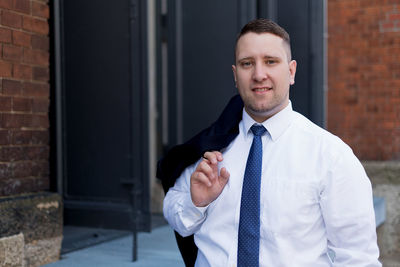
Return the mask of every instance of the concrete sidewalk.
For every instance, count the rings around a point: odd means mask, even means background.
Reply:
[[[138,260],[132,263],[132,247],[133,239],[132,235],[127,236],[93,246],[83,249],[64,254],[61,259],[57,262],[45,265],[43,266],[50,267],[100,267],[157,267],[161,266],[168,267],[175,267],[184,266],[184,264],[176,244],[173,231],[168,224],[160,227],[153,229],[151,233],[138,233]]]
[[[138,260],[132,263],[132,250],[133,236],[129,235],[82,249],[63,254],[61,260],[44,266],[49,267],[116,267],[177,267],[184,266],[184,264],[176,244],[174,234],[172,228],[168,225],[163,224],[162,219],[155,217],[154,222],[160,221],[162,226],[157,225],[150,234],[142,232],[138,234]],[[377,226],[383,223],[386,217],[385,210],[385,199],[374,196],[374,206]],[[81,234],[75,230],[71,230],[76,232],[79,236]]]

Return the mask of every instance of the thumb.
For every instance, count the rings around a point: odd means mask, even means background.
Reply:
[[[224,166],[223,168],[221,168],[219,177],[219,181],[221,185],[222,186],[224,187],[228,181],[230,176],[230,174],[226,169]]]

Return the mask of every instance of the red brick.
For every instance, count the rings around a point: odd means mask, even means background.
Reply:
[[[31,120],[31,126],[34,128],[49,128],[49,119],[47,114],[45,115],[39,115],[33,114],[35,115],[30,116]]]
[[[47,21],[48,20],[44,20],[36,18],[25,16],[23,18],[23,29],[27,30],[28,31],[37,33],[45,35],[48,35],[49,31],[49,25]]]
[[[13,31],[12,35],[13,39],[13,43],[16,45],[18,45],[26,47],[30,47],[31,45],[31,35],[27,33],[19,31]]]
[[[9,145],[11,143],[10,132],[11,131],[5,130],[0,130],[0,146],[5,145]]]
[[[13,0],[13,8],[17,11],[28,14],[30,14],[30,0]]]
[[[392,29],[394,27],[394,23],[390,21],[388,22],[386,22],[382,24],[382,28],[385,30]]]
[[[48,130],[45,130],[41,131],[32,131],[32,140],[31,138],[32,144],[48,144],[49,142],[49,134]]]
[[[4,147],[0,147],[0,162],[7,162],[24,161],[28,160],[32,161],[43,160],[47,160],[49,157],[49,150],[47,146],[2,146]]]
[[[12,176],[10,175],[9,177],[5,177],[5,179],[0,179],[0,196],[8,196],[17,194],[21,194],[20,189],[22,183],[20,179],[16,179],[10,178]]]
[[[10,138],[11,144],[16,145],[22,145],[22,144],[26,145],[31,143],[32,141],[32,131],[22,130],[14,130],[11,132],[12,134]]]
[[[24,112],[31,112],[32,110],[32,100],[29,98],[19,98],[14,97],[12,103],[13,101],[12,109],[13,111]]]
[[[20,61],[22,58],[22,48],[17,46],[11,45],[3,45],[3,59],[11,61]]]
[[[4,78],[5,77],[11,77],[12,73],[12,64],[8,62],[0,61],[0,77]]]
[[[12,168],[10,163],[0,163],[0,182],[2,179],[6,179],[12,177]]]
[[[30,161],[21,161],[17,162],[13,162],[11,165],[13,173],[13,178],[19,178],[28,177],[32,176],[32,162]]]
[[[37,35],[33,35],[32,38],[31,44],[33,49],[37,49],[47,51],[49,50],[49,39],[47,36]]]
[[[21,28],[22,24],[22,16],[16,13],[3,10],[1,14],[1,23],[2,25],[14,28]]]
[[[49,189],[49,181],[48,177],[18,177],[20,178],[6,179],[0,181],[0,196],[7,196],[34,192],[45,191]]]
[[[400,43],[400,39],[390,32],[400,31],[400,27],[396,26],[398,17],[394,15],[393,11],[397,6],[388,2],[382,5],[375,1],[369,1],[355,4],[355,1],[328,1],[328,88],[328,107],[327,122],[328,128],[347,141],[361,159],[379,160],[396,159],[400,153],[400,138],[395,139],[399,125],[400,110],[394,110],[400,103],[400,98],[392,88],[398,88],[396,81],[400,81],[400,64],[395,63],[400,61],[399,53],[394,52]],[[358,87],[357,91],[351,90]]]
[[[26,64],[27,63],[45,66],[48,65],[49,65],[49,53],[45,51],[39,50],[34,50],[26,48],[24,49],[23,60]]]
[[[37,97],[49,97],[49,85],[47,84],[39,83],[35,83],[25,82],[23,86],[23,94],[24,96]]]
[[[22,86],[21,82],[12,80],[7,80],[3,79],[2,83],[3,93],[5,95],[20,95],[22,91]]]
[[[49,18],[50,12],[49,7],[47,4],[39,2],[34,2],[33,0],[32,5],[32,15],[35,16],[46,18]]]
[[[31,123],[29,119],[26,115],[20,114],[0,114],[1,118],[2,118],[1,122],[2,128],[11,128],[9,129],[15,128],[30,127],[31,125]]]
[[[49,190],[50,186],[50,181],[48,177],[36,177],[31,179],[34,179],[35,189],[38,191],[45,191]],[[48,176],[47,174],[46,176]]]
[[[11,43],[11,30],[3,28],[0,28],[0,42],[5,43]]]
[[[18,160],[21,160],[21,155],[23,155],[22,151],[20,150],[23,148],[19,147],[7,147],[3,146],[5,147],[0,147],[0,162],[10,162]]]
[[[11,97],[1,96],[0,94],[0,111],[10,112],[11,110]]]
[[[5,128],[6,120],[7,118],[4,117],[4,114],[0,113],[0,128]]]
[[[45,160],[49,160],[50,156],[50,148],[47,146],[38,146],[36,147],[32,147],[32,149],[28,154],[32,160],[36,160],[37,159],[47,161]],[[48,163],[47,165],[46,169],[48,167]],[[48,171],[47,169],[47,173],[48,175]]]
[[[32,165],[32,169],[31,171],[32,175],[38,177],[43,176],[47,176],[49,173],[49,162],[47,161],[34,161]]]
[[[37,113],[47,113],[49,110],[49,99],[45,98],[34,98],[32,101],[32,112]]]
[[[48,160],[49,158],[49,147],[47,146],[36,146],[32,147],[29,147],[27,151],[25,152],[29,159],[34,160]]]
[[[12,7],[12,0],[0,0],[0,8],[2,8],[11,9]]]
[[[13,77],[19,79],[23,79],[28,80],[32,79],[32,67],[28,65],[16,64],[14,64],[13,69]]]
[[[48,68],[38,67],[33,67],[33,80],[41,81],[45,81],[45,82],[49,81],[50,76],[49,75],[49,70]]]
[[[395,14],[390,14],[389,16],[389,20],[400,20],[400,13],[393,13]]]

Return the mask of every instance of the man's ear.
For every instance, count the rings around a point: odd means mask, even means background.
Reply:
[[[235,86],[237,87],[237,81],[236,66],[234,65],[232,65],[232,69],[234,77]]]
[[[289,63],[289,69],[290,81],[290,85],[293,85],[295,82],[295,77],[297,66],[297,62],[295,60],[291,60]]]

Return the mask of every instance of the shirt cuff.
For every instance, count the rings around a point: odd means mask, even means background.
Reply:
[[[181,219],[186,228],[195,228],[204,221],[206,217],[206,213],[208,206],[204,207],[197,207],[193,204],[190,193],[188,193],[183,200],[182,204],[181,202],[180,215]]]
[[[209,203],[207,206],[203,207],[199,207],[195,206],[192,200],[191,195],[190,193],[189,193],[186,198],[184,202],[185,204],[184,206],[185,210],[186,210],[196,215],[196,216],[201,215],[199,216],[204,216],[209,206]]]

